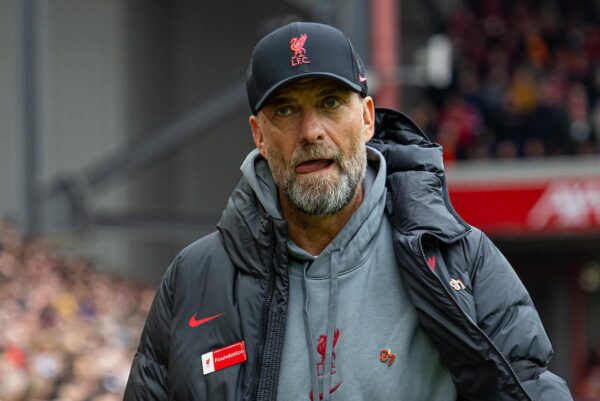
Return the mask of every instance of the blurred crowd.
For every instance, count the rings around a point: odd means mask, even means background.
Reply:
[[[586,367],[581,378],[577,382],[574,389],[575,401],[600,401],[600,341],[597,347],[589,355]]]
[[[132,360],[146,315],[155,292],[140,284],[115,278],[95,271],[89,260],[83,258],[61,255],[42,239],[23,240],[13,226],[0,220],[0,401],[121,401]]]
[[[534,157],[561,155],[587,155],[600,153],[600,26],[598,22],[598,5],[590,1],[517,1],[486,0],[469,2],[473,5],[455,12],[445,24],[445,33],[453,45],[454,70],[451,86],[441,89],[431,88],[431,101],[417,106],[410,113],[435,141],[443,145],[446,160],[465,159]]]

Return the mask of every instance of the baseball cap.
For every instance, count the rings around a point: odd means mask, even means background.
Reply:
[[[352,90],[366,97],[368,90],[364,68],[362,61],[345,34],[336,28],[324,24],[308,22],[294,22],[277,29],[264,37],[255,45],[246,77],[246,85],[248,98],[252,112],[256,114],[274,92],[283,85],[295,80],[307,77],[324,77],[334,79],[346,85]]]

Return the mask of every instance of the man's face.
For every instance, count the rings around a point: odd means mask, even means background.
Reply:
[[[310,78],[294,82],[278,90],[256,116],[250,116],[250,123],[257,148],[269,163],[275,182],[291,203],[306,214],[321,216],[336,214],[351,201],[364,177],[366,166],[366,156],[365,143],[373,136],[374,118],[374,107],[371,97],[362,98],[342,84],[327,78]]]

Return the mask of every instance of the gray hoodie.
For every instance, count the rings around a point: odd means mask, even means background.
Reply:
[[[367,400],[456,401],[456,390],[448,369],[442,364],[438,352],[419,326],[415,310],[408,299],[393,252],[391,225],[384,212],[387,191],[385,186],[386,172],[385,160],[379,152],[368,147],[367,152],[369,162],[363,188],[365,194],[362,204],[330,244],[317,256],[312,256],[292,242],[288,240],[289,268],[289,296],[287,318],[278,388],[278,400]],[[274,217],[281,218],[277,197],[277,189],[265,160],[255,150],[247,158],[242,167],[242,171],[266,211]],[[318,390],[319,398],[312,396]]]

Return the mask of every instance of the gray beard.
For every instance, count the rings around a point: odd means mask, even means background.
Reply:
[[[325,154],[326,149],[314,146],[309,146],[293,156],[291,165],[283,171],[270,163],[275,182],[283,191],[291,203],[305,214],[316,216],[328,216],[336,214],[349,204],[354,197],[358,187],[362,182],[365,176],[367,163],[365,146],[359,143],[346,161],[342,161],[340,153],[336,150],[333,168],[337,170],[337,176],[324,177],[320,176],[310,177],[300,177],[295,174],[293,166],[297,164],[296,160],[301,159],[307,160],[313,158],[333,158]]]

